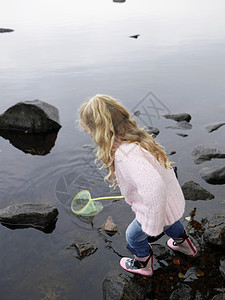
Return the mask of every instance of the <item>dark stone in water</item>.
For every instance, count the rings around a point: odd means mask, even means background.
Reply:
[[[58,210],[50,205],[44,204],[22,204],[20,205],[13,205],[0,210],[0,222],[4,225],[12,229],[24,228],[33,227],[39,229],[43,229],[47,228],[52,225],[53,222],[54,224],[58,215]]]
[[[167,126],[164,128],[169,129],[177,129],[190,130],[192,127],[193,126],[186,121],[180,121],[178,122],[177,122],[175,126]]]
[[[181,133],[178,133],[176,134],[182,137],[187,137],[189,135]]]
[[[75,247],[74,248],[76,249],[77,255],[76,257],[79,259],[82,259],[96,252],[98,248],[96,245],[88,242],[83,242],[81,243],[76,243],[72,244],[69,248]]]
[[[142,285],[136,281],[134,277],[132,278],[127,275],[128,274],[123,274],[115,272],[113,274],[113,272],[108,274],[104,280],[102,285],[103,295],[103,299],[106,300],[123,300],[127,299],[138,300],[147,300],[146,295],[150,293],[152,290],[152,284],[148,282],[148,284]]]
[[[144,128],[145,131],[150,134],[154,136],[152,137],[156,137],[160,132],[158,128],[152,126],[148,126]]]
[[[215,216],[211,218],[208,222],[208,226],[205,231],[203,235],[203,240],[204,238],[205,243],[218,246],[224,248],[225,248],[225,215],[215,215]]]
[[[20,102],[15,105],[11,107],[2,114],[0,116],[0,129],[13,130],[22,130],[26,132],[40,133],[43,132],[57,131],[62,127],[59,123],[59,116],[57,108],[45,102],[38,100],[28,101]]]
[[[193,200],[191,201],[200,200],[210,200],[214,198],[215,198],[215,196],[202,187],[197,183],[192,181],[189,181],[185,183],[181,186],[183,193],[186,200]]]
[[[106,232],[108,234],[111,236],[117,233],[118,232],[118,228],[116,224],[113,221],[112,217],[110,216],[109,216],[106,221],[103,227],[103,228]]]
[[[220,122],[218,123],[214,123],[206,125],[205,126],[205,127],[209,133],[210,133],[218,129],[222,126],[225,125],[225,122]]]
[[[0,28],[0,33],[12,32],[15,30],[12,29]]]
[[[200,145],[196,147],[192,152],[193,159],[195,164],[200,164],[206,161],[210,161],[213,158],[225,158],[225,154],[223,154],[219,151],[216,150],[218,149],[212,148],[207,148],[202,145]]]
[[[156,259],[160,260],[170,257],[171,253],[169,249],[162,245],[158,244],[152,244],[154,245],[150,245],[152,246],[153,254]]]
[[[168,114],[162,115],[167,119],[171,119],[175,121],[179,122],[183,121],[190,122],[191,118],[191,115],[186,113],[183,113],[179,114]]]
[[[203,168],[200,172],[201,177],[208,183],[217,185],[221,184],[225,184],[225,166],[223,167],[212,170],[211,169],[207,167],[208,168]]]

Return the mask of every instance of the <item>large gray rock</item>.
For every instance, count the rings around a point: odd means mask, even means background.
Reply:
[[[2,114],[0,116],[0,129],[11,130],[21,130],[36,133],[54,131],[60,130],[61,126],[59,122],[59,114],[57,108],[45,102],[38,100],[34,100],[32,101],[28,101],[20,102],[15,105],[11,107]]]
[[[204,241],[208,244],[215,245],[220,247],[225,248],[225,215],[215,215],[215,216],[211,218],[208,222],[208,225],[204,233],[203,237]]]
[[[219,123],[214,123],[205,125],[205,127],[209,133],[210,133],[218,129],[222,126],[225,125],[225,122],[217,122]]]
[[[185,183],[181,186],[183,193],[186,200],[193,200],[191,201],[200,200],[210,200],[214,198],[215,196],[209,192],[204,188],[199,185],[199,184],[192,181],[189,181]]]
[[[200,145],[196,147],[192,152],[193,159],[195,164],[200,164],[206,161],[210,161],[213,158],[225,158],[225,154],[220,152],[221,151],[217,151],[217,149],[213,148],[209,148],[202,146],[204,145]]]
[[[225,166],[223,166],[223,167],[211,170],[211,169],[207,167],[202,169],[200,172],[201,177],[208,183],[217,185],[218,184],[225,184]]]
[[[171,119],[177,121],[177,122],[184,121],[190,122],[191,118],[191,115],[186,113],[182,113],[178,114],[168,114],[162,115],[167,119]]]
[[[147,299],[146,296],[148,294],[152,291],[152,287],[151,283],[145,284],[147,285],[142,286],[132,278],[130,278],[127,274],[115,273],[117,272],[113,273],[109,273],[107,276],[104,280],[102,285],[103,295],[103,299],[106,300],[126,300],[130,299],[135,300],[143,300]]]
[[[17,226],[32,227],[39,227],[43,229],[49,226],[56,220],[58,213],[58,212],[57,208],[55,208],[49,205],[45,204],[22,204],[20,205],[12,205],[0,210],[0,222],[4,224]]]

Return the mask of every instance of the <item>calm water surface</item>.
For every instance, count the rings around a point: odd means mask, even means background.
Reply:
[[[89,1],[19,1],[11,0],[1,4],[0,27],[16,29],[14,33],[0,34],[0,113],[21,100],[30,100],[39,99],[56,106],[59,110],[62,127],[59,133],[54,147],[47,156],[28,155],[13,146],[0,136],[0,208],[19,203],[48,203],[57,207],[59,211],[59,217],[54,231],[49,235],[35,229],[11,230],[2,226],[0,231],[1,245],[1,270],[0,293],[2,299],[102,299],[102,281],[110,270],[118,270],[119,256],[107,247],[109,243],[98,229],[103,223],[108,215],[112,215],[119,228],[121,234],[107,239],[112,242],[115,250],[122,255],[126,254],[124,233],[127,226],[133,217],[129,207],[122,201],[104,203],[105,209],[91,221],[87,222],[72,215],[69,208],[70,198],[84,187],[88,187],[94,197],[111,194],[102,179],[104,175],[95,168],[91,148],[83,145],[93,145],[91,139],[78,129],[75,123],[78,108],[84,99],[97,93],[109,94],[120,100],[131,111],[140,110],[142,119],[136,118],[140,126],[152,125],[161,129],[157,140],[166,147],[168,152],[177,151],[172,159],[177,167],[180,183],[190,180],[196,181],[216,196],[214,200],[208,201],[187,202],[186,215],[197,206],[197,220],[224,210],[224,186],[213,186],[206,183],[200,178],[199,171],[206,166],[219,166],[225,163],[220,159],[200,165],[195,165],[190,154],[196,145],[212,146],[224,153],[225,126],[209,135],[204,127],[207,123],[224,121],[225,109],[225,70],[224,66],[225,56],[225,22],[223,14],[225,7],[224,1],[161,1],[144,0],[140,2],[131,0],[121,4],[103,0]],[[176,124],[172,121],[158,116],[153,104],[157,106],[161,113],[171,112],[176,113],[186,112],[192,115],[192,129],[186,131],[164,128]],[[88,241],[97,243],[98,249],[95,254],[82,261],[75,258],[73,251],[66,249],[74,241]],[[175,133],[188,133],[188,138],[180,137]],[[135,34],[140,34],[138,39],[128,38]],[[143,114],[147,108],[150,119]],[[154,93],[145,98],[149,92]]]

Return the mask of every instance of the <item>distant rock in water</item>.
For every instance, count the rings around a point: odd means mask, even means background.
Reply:
[[[113,0],[113,2],[119,3],[123,3],[127,1],[125,0]]]
[[[33,227],[39,229],[45,232],[48,228],[55,224],[58,214],[58,210],[50,205],[44,204],[23,204],[19,205],[13,205],[0,210],[0,222],[4,225],[12,229],[25,228]],[[52,231],[46,232],[48,233]]]
[[[207,131],[210,133],[218,129],[222,126],[225,125],[225,122],[218,122],[220,123],[214,123],[203,126],[207,129]]]
[[[185,121],[190,122],[191,118],[191,115],[186,113],[182,113],[180,114],[168,114],[162,115],[167,119],[171,119],[178,122]]]
[[[154,136],[152,137],[156,137],[160,132],[158,128],[151,126],[147,126],[143,129],[149,134]]]
[[[128,36],[131,38],[133,38],[137,39],[140,35],[141,34],[137,34],[137,35]]]
[[[195,164],[200,164],[206,161],[209,161],[214,158],[225,158],[225,154],[223,154],[219,151],[213,148],[209,148],[202,146],[204,145],[198,145],[192,152],[192,156]]]
[[[186,200],[190,200],[194,201],[199,200],[210,200],[216,197],[204,188],[199,185],[199,184],[192,181],[189,181],[185,183],[181,186],[183,193]]]
[[[11,29],[0,28],[0,33],[12,32],[15,30]]]
[[[224,184],[225,184],[225,166],[223,167],[212,170],[211,169],[207,167],[202,169],[200,172],[201,177],[208,183],[217,185]]]
[[[188,137],[188,135],[186,134],[181,133],[177,133],[178,136],[184,137]]]
[[[57,108],[45,102],[38,100],[34,100],[32,101],[28,101],[20,102],[15,105],[11,107],[2,114],[0,116],[0,129],[9,130],[21,130],[36,133],[55,131],[58,131],[61,127],[59,120],[59,114]]]
[[[186,121],[180,121],[178,122],[177,122],[175,126],[170,126],[164,127],[168,129],[168,128],[173,129],[177,129],[190,130],[192,127],[193,126]]]

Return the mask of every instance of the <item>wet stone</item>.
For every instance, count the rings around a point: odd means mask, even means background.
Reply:
[[[169,129],[177,129],[190,130],[192,127],[193,126],[186,121],[179,121],[181,122],[177,122],[175,126],[167,126],[164,128]]]
[[[225,125],[225,122],[216,122],[218,123],[214,123],[205,125],[205,127],[209,133],[210,133],[218,129],[224,125]]]
[[[176,121],[179,122],[183,121],[190,122],[191,118],[191,115],[186,113],[183,113],[179,114],[168,114],[162,115],[167,119],[171,119]]]
[[[158,128],[151,126],[146,126],[144,129],[146,132],[152,135],[154,136],[152,137],[156,137],[160,132]]]
[[[134,277],[130,277],[126,274],[116,273],[118,272],[113,272],[108,274],[104,280],[102,285],[103,295],[103,299],[106,300],[124,300],[128,299],[137,300],[147,300],[146,295],[150,293],[152,291],[152,287],[151,283],[146,284],[142,285],[137,281],[136,282]]]
[[[97,251],[98,247],[94,244],[87,242],[84,242],[80,243],[74,243],[70,245],[67,249],[75,248],[76,252],[77,255],[75,255],[78,259],[82,259],[88,256],[89,256]]]
[[[163,259],[168,258],[171,254],[170,250],[163,246],[164,245],[156,244],[152,244],[151,247],[152,245],[153,254],[155,258],[159,260]]]
[[[0,129],[9,130],[22,130],[28,132],[37,133],[44,132],[48,132],[56,130],[57,132],[61,127],[59,120],[59,116],[58,109],[52,105],[42,101],[38,100],[34,100],[32,101],[28,101],[20,102],[9,108],[4,113],[0,115]]]
[[[225,248],[225,215],[215,215],[213,218],[209,219],[208,223],[208,227],[206,229],[204,233],[203,238],[206,244],[208,244],[215,245],[220,247]]]
[[[225,154],[220,152],[221,151],[217,151],[217,149],[213,148],[209,148],[202,146],[204,145],[199,145],[192,151],[192,155],[194,163],[196,164],[200,164],[206,161],[209,161],[214,158],[225,158]]]
[[[225,293],[221,293],[217,295],[212,298],[212,300],[225,300]]]
[[[225,184],[225,166],[222,167],[214,169],[213,170],[207,167],[202,169],[200,172],[201,177],[208,183],[217,185],[218,184]]]
[[[112,217],[110,216],[109,216],[106,221],[104,226],[103,227],[103,228],[107,234],[112,235],[116,234],[118,232],[118,228],[116,224],[113,221]]]
[[[169,300],[181,300],[179,299],[186,300],[190,300],[192,299],[191,292],[192,291],[191,287],[187,285],[182,284],[178,287],[176,287],[176,288],[172,293],[169,298]]]
[[[197,183],[192,181],[189,181],[185,183],[181,186],[183,193],[186,200],[190,200],[194,201],[199,200],[210,200],[214,198],[215,198],[215,196],[202,187]]]
[[[220,264],[219,269],[223,277],[225,278],[225,258],[224,258],[220,260]]]
[[[22,204],[20,205],[13,205],[0,210],[0,222],[4,224],[16,226],[20,227],[18,226],[25,226],[20,228],[33,227],[38,227],[45,228],[55,221],[58,215],[58,211],[57,208],[51,206],[46,204]]]

